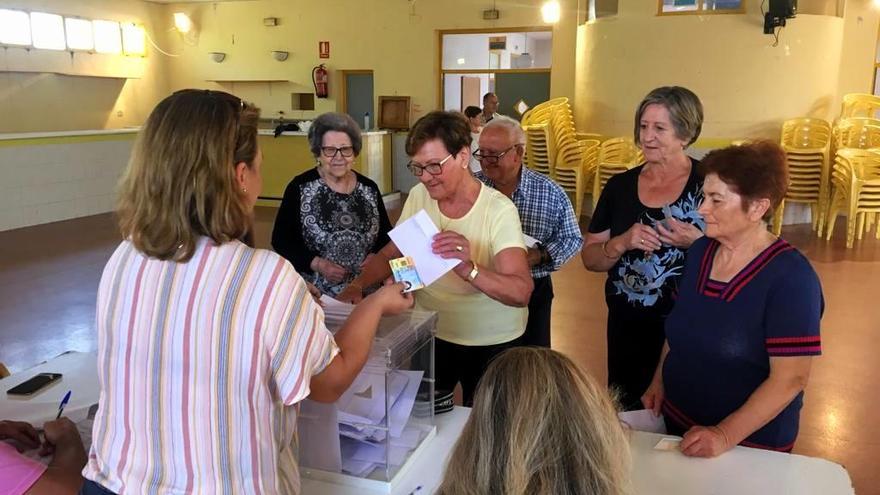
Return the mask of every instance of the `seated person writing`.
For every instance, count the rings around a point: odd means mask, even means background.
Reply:
[[[27,493],[34,495],[55,495],[74,494],[78,492],[83,481],[80,472],[86,463],[86,454],[79,434],[74,424],[67,417],[45,423],[44,428],[45,441],[41,442],[37,431],[30,423],[14,421],[0,421],[0,493],[7,495],[19,495]],[[40,455],[52,455],[52,459],[48,466],[27,457],[18,452],[16,447],[26,451],[41,447]],[[12,441],[15,445],[6,441]]]

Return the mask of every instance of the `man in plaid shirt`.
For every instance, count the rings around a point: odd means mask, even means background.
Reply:
[[[526,238],[528,249],[527,256],[535,286],[529,304],[529,314],[527,326],[522,339],[522,344],[550,347],[550,326],[553,291],[550,275],[581,250],[583,239],[570,200],[560,186],[545,176],[530,170],[522,165],[525,142],[524,133],[519,123],[509,118],[495,118],[484,127],[479,139],[479,147],[473,156],[481,163],[482,171],[475,174],[478,179],[508,196],[517,207],[521,220],[523,233],[538,242],[533,245],[530,239]]]

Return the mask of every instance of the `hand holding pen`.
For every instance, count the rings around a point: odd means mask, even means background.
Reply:
[[[63,412],[64,408],[69,401],[71,396],[72,391],[68,391],[63,398],[59,405],[56,420],[60,418]]]

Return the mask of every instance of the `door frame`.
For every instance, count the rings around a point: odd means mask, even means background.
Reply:
[[[443,69],[442,63],[443,57],[443,36],[449,34],[483,34],[506,33],[535,32],[553,32],[552,26],[538,27],[487,28],[437,30],[437,49],[435,59],[435,72],[439,80],[437,85],[436,102],[436,108],[443,108],[443,99],[445,88],[445,74],[485,74],[508,73],[548,73],[552,74],[552,61],[550,68],[522,69]]]
[[[337,112],[342,113],[348,113],[347,106],[347,75],[369,75],[373,76],[374,84],[375,85],[374,71],[370,69],[356,69],[354,70],[340,70],[339,97]],[[373,108],[376,108],[376,99],[375,90],[374,88],[373,101]]]

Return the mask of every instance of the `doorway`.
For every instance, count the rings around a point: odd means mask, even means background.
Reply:
[[[376,124],[376,117],[374,109],[374,93],[373,70],[341,70],[343,81],[340,100],[342,112],[347,114],[353,118],[363,130],[367,130],[364,117],[369,113],[369,127],[374,128]]]
[[[469,106],[482,107],[482,97],[488,92],[494,92],[499,98],[500,104],[499,113],[519,120],[521,115],[514,107],[522,100],[529,108],[550,98],[549,84],[550,80],[552,52],[552,31],[548,28],[510,28],[491,30],[446,30],[438,32],[441,51],[439,59],[440,85],[438,93],[438,104],[445,110],[462,111]]]

